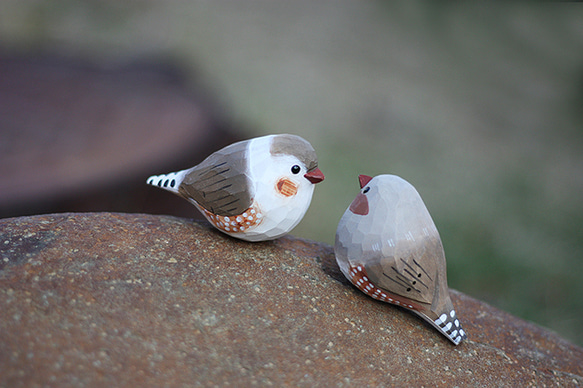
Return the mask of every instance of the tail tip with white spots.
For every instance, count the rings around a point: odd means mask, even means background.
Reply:
[[[171,173],[167,174],[164,174],[151,176],[147,179],[146,183],[150,185],[154,186],[174,192],[178,192],[178,187],[181,182],[177,173]]]
[[[435,326],[445,335],[456,345],[457,345],[467,338],[467,336],[460,323],[456,315],[455,310],[452,309],[449,313],[444,313],[438,318],[434,322]]]

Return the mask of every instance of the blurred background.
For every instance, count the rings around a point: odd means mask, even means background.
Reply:
[[[236,140],[272,133],[294,133],[308,139],[317,150],[326,181],[317,186],[311,208],[293,235],[333,244],[337,222],[358,191],[357,174],[399,174],[417,187],[440,230],[447,257],[449,286],[555,331],[578,345],[583,345],[583,16],[583,8],[575,4],[517,2],[503,3],[346,1],[294,2],[252,1],[89,1],[3,0],[0,9],[0,217],[67,211],[115,211],[172,214],[195,219],[197,210],[178,197],[145,185],[147,176],[190,167],[215,150]]]

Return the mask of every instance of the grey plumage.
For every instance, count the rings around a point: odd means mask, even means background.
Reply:
[[[413,186],[401,178],[393,175],[381,175],[373,178],[361,176],[361,191],[344,214],[337,228],[335,248],[335,255],[340,268],[347,278],[362,291],[373,298],[409,308],[434,326],[456,345],[467,337],[456,316],[447,285],[445,254],[438,231],[423,201]]]

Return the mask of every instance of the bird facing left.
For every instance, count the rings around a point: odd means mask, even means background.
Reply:
[[[414,312],[429,323],[456,345],[467,337],[455,312],[447,284],[446,259],[439,233],[420,195],[410,183],[395,175],[381,175],[374,177],[359,175],[359,181],[361,190],[345,212],[338,225],[335,243],[335,254],[340,270],[358,289],[375,299],[404,307]]]
[[[230,236],[249,241],[262,241],[275,239],[288,233],[301,221],[310,204],[315,185],[324,180],[324,175],[318,167],[317,155],[310,143],[299,136],[286,134],[259,137],[235,143],[218,150],[194,167],[176,172],[148,177],[147,183],[175,193],[192,203],[207,219],[213,226]]]

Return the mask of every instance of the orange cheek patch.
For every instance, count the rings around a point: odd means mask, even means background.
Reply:
[[[277,191],[281,194],[287,197],[291,197],[297,193],[298,189],[297,185],[288,179],[286,178],[282,178],[277,182],[276,187]]]

